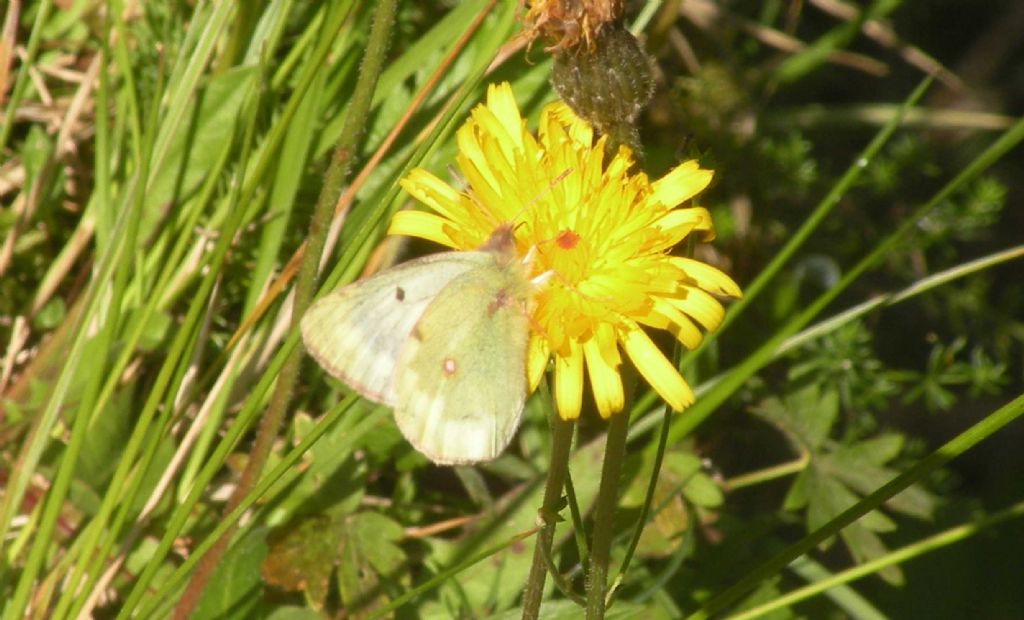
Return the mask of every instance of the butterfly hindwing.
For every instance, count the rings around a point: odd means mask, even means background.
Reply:
[[[307,350],[331,375],[341,380],[367,398],[393,407],[397,401],[394,379],[397,360],[404,343],[430,303],[454,280],[492,259],[484,252],[445,252],[407,262],[336,290],[315,302],[301,320],[302,337]]]
[[[436,295],[412,330],[398,358],[395,375],[396,396],[395,415],[399,428],[414,447],[437,464],[471,463],[495,458],[508,445],[518,426],[527,394],[526,362],[529,327],[525,306],[527,284],[521,263],[499,264],[490,252],[475,252],[491,261],[488,266],[474,269],[456,277]]]

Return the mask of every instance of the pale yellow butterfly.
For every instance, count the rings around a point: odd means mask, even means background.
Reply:
[[[466,464],[494,459],[508,446],[519,424],[528,391],[526,365],[530,325],[527,313],[530,284],[524,263],[516,256],[512,225],[498,227],[487,242],[476,251],[443,252],[407,262],[331,292],[311,306],[300,323],[305,347],[324,369],[370,400],[393,407],[398,429],[417,450],[437,464]]]

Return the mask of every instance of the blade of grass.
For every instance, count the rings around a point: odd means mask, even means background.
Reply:
[[[185,350],[194,321],[186,318],[179,331],[178,337],[168,350],[163,368],[157,372],[157,379],[124,447],[123,452],[108,486],[109,491],[105,494],[95,515],[83,529],[80,537],[83,552],[68,584],[76,584],[79,577],[85,575],[87,580],[80,588],[92,592],[92,585],[99,575],[100,567],[109,554],[125,521],[130,519],[140,485],[162,432],[150,433],[160,402],[158,396],[177,383],[171,374]],[[108,372],[109,378],[96,405],[101,410],[113,397],[121,376],[133,357],[148,322],[161,304],[160,296],[152,293],[128,323],[121,338],[121,353]],[[165,269],[157,278],[153,287],[153,292],[164,290],[191,241],[187,235],[178,235],[175,245],[165,257]],[[208,178],[197,199],[199,205],[206,204],[219,184],[222,173],[234,148],[230,142],[225,144],[219,159],[210,170]],[[67,587],[54,613],[56,619],[64,615],[58,612],[72,604],[75,588]],[[191,230],[204,211],[197,207],[191,211],[183,225],[183,230]],[[220,273],[218,255],[215,250],[204,265],[215,273]],[[156,423],[156,428],[166,429],[174,409],[170,407]],[[118,507],[118,513],[112,522],[107,522]],[[72,608],[70,616],[77,616],[77,610]],[[105,533],[109,534],[101,541],[100,536]]]
[[[0,152],[6,152],[7,143],[14,125],[15,114],[20,105],[30,80],[30,71],[34,65],[42,37],[42,31],[47,22],[52,5],[52,0],[41,0],[36,7],[36,14],[26,47],[25,57],[20,67],[9,97],[4,119],[0,126]]]
[[[782,355],[799,347],[861,317],[878,308],[894,305],[961,278],[977,273],[994,266],[1024,257],[1024,245],[1020,245],[969,261],[926,277],[898,292],[879,296],[861,303],[821,322],[784,341],[779,347],[778,354]]]
[[[79,361],[87,358],[86,353],[90,351],[100,360],[106,356],[120,319],[121,303],[131,266],[130,262],[117,259],[125,248],[134,246],[142,217],[142,194],[135,194],[126,216],[120,222],[122,233],[117,236],[117,242],[104,257],[100,272],[107,276],[94,278],[87,294],[86,310],[78,319],[81,325],[88,321],[95,329],[95,335],[86,330],[76,329],[73,347],[44,415],[38,418],[39,424],[33,428],[28,451],[23,451],[19,457],[26,456],[32,463],[26,474],[35,471],[42,450],[49,441],[49,430],[56,421],[71,382],[78,370]],[[97,364],[91,371],[85,367],[86,386],[72,423],[71,439],[59,463],[56,475],[48,493],[39,527],[20,575],[13,595],[4,610],[5,618],[18,618],[24,614],[37,575],[51,549],[52,537],[66,497],[85,436],[94,417],[94,408],[105,376]],[[9,520],[5,516],[0,516],[0,540]],[[33,604],[41,608],[48,608],[48,600],[36,600]],[[154,110],[149,127],[154,127],[157,116]],[[147,169],[143,164],[139,175],[145,176]],[[30,453],[33,448],[39,451],[35,454]]]
[[[847,193],[900,125],[903,117],[924,94],[931,82],[926,78],[910,95],[900,108],[900,113],[893,116],[885,126],[881,128],[824,198],[820,201],[811,214],[752,282],[744,287],[744,296],[730,304],[721,323],[716,331],[708,333],[697,348],[684,354],[679,364],[679,368],[688,368],[716,341],[719,334],[724,333],[731,324],[739,318],[810,237],[822,222],[839,203],[840,198]],[[656,422],[656,414],[646,416],[631,427],[631,439],[652,429]],[[648,392],[639,398],[631,415],[651,409],[657,398],[653,392]],[[692,406],[686,413],[687,418],[695,418]]]
[[[879,507],[887,500],[968,450],[1024,414],[1024,395],[1020,395],[1010,402],[951,440],[843,512],[835,518],[751,571],[743,578],[705,603],[700,610],[688,616],[687,620],[703,620],[723,610],[766,579],[777,573],[787,565],[862,516]],[[874,566],[873,571],[882,567]]]
[[[974,522],[958,526],[928,537],[892,551],[880,557],[819,580],[772,600],[729,617],[732,620],[749,620],[809,599],[836,587],[876,573],[883,568],[905,562],[928,553],[965,540],[1004,522],[1024,516],[1024,502],[1020,502]]]
[[[871,20],[877,20],[892,12],[901,4],[901,0],[876,0],[859,12],[856,18],[841,24],[828,32],[801,52],[789,57],[778,66],[771,78],[772,82],[778,84],[793,83],[825,64],[830,54],[841,49],[847,45],[859,34],[864,23]]]
[[[235,422],[209,459],[197,480],[192,492],[175,510],[152,558],[137,579],[128,597],[122,615],[129,613],[136,607],[174,541],[181,531],[201,495],[203,488],[208,485],[230,451],[255,417],[258,398],[266,392],[269,385],[275,381],[285,358],[295,349],[299,337],[294,335],[285,341],[256,386],[251,391],[251,397],[237,416]],[[472,87],[479,79],[488,65],[485,60],[479,64],[473,81],[464,86],[459,99],[464,101],[473,91]],[[447,113],[448,122],[435,125],[432,138],[442,135],[451,125],[459,108],[453,106]],[[434,141],[429,139],[419,149],[410,162],[406,164],[406,168],[421,159],[423,154],[433,149]],[[345,245],[349,257],[356,255],[365,241],[360,241],[357,234],[352,243]],[[510,5],[502,14],[502,24],[506,27],[511,24],[514,16],[514,6]],[[333,274],[340,276],[346,263],[343,256]],[[388,207],[385,200],[368,201],[382,209]],[[387,189],[388,196],[397,196],[397,187]],[[331,286],[329,281],[325,288]]]
[[[887,620],[887,616],[879,610],[864,597],[850,586],[839,584],[824,592],[835,604],[840,609],[847,614],[854,620]],[[788,565],[788,569],[804,580],[816,583],[829,579],[832,575],[826,568],[806,556],[802,556]]]
[[[355,450],[364,436],[380,423],[387,410],[379,407],[371,414],[360,418],[350,415],[343,419],[357,400],[354,396],[341,401],[318,422],[295,448],[291,450],[266,474],[246,497],[219,521],[217,526],[193,550],[189,557],[162,583],[139,613],[139,617],[165,617],[168,607],[177,600],[174,592],[218,540],[222,540],[225,534],[235,528],[240,518],[260,499],[270,500],[290,486],[304,473],[296,464],[318,440],[340,420],[352,425],[351,430],[344,434],[345,443],[334,446],[337,450],[336,457],[341,458]],[[241,538],[258,520],[254,519],[238,530],[236,537]]]
[[[70,328],[62,332],[72,340],[66,345],[61,367],[42,414],[35,419],[12,470],[13,474],[9,480],[0,507],[0,540],[6,539],[14,515],[20,506],[30,478],[36,472],[44,450],[50,443],[51,432],[65,404],[72,382],[77,379],[76,373],[86,347],[92,336],[82,327],[92,320],[101,309],[107,282],[111,281],[126,246],[124,233],[132,220],[131,215],[118,219],[113,237],[115,243],[102,252],[95,270],[95,277],[82,298],[80,311],[69,313]],[[122,206],[122,213],[133,213],[131,198],[134,185],[130,185]],[[7,610],[15,609],[16,605],[8,605]]]
[[[404,593],[390,602],[386,607],[376,610],[367,619],[372,620],[383,617],[423,594],[444,583],[455,575],[496,554],[515,545],[537,533],[541,528],[535,527],[515,535],[506,541],[487,548],[438,573],[422,584]]]
[[[772,356],[773,361],[803,345],[810,341],[832,332],[845,325],[866,315],[871,311],[910,299],[940,286],[1000,264],[1024,257],[1024,244],[988,255],[928,276],[898,292],[880,295],[859,304],[817,323],[786,340],[781,344]],[[652,428],[658,421],[658,413],[652,413],[645,416],[631,425],[631,439],[638,437]],[[729,375],[727,370],[703,382],[694,388],[695,395],[700,399]],[[784,465],[778,475],[785,475],[785,471],[797,471],[803,467],[797,462]],[[764,472],[768,475],[774,475],[769,472]]]
[[[854,281],[876,264],[903,241],[904,237],[913,232],[919,220],[938,205],[944,202],[951,194],[981,173],[1024,139],[1024,119],[1020,119],[1016,125],[1005,133],[973,161],[959,174],[904,220],[900,226],[881,242],[866,256],[843,275],[839,282],[820,296],[803,311],[781,328],[743,362],[732,371],[682,416],[676,417],[669,441],[676,441],[688,434],[738,389],[751,376],[770,361],[780,345],[806,325]]]
[[[191,53],[178,56],[179,60],[187,59],[179,72],[172,68],[168,84],[176,86],[167,90],[168,99],[157,137],[153,147],[151,169],[156,171],[160,170],[176,136],[185,122],[185,115],[191,108],[190,102],[195,98],[200,85],[200,81],[227,27],[235,8],[234,3],[213,3],[205,6],[210,7],[210,14],[207,19],[202,19],[202,13],[197,11],[195,20],[190,22],[190,32],[196,32],[201,28],[195,49]],[[157,177],[153,176],[148,181],[146,189],[151,189],[150,185]],[[122,20],[114,20],[120,26]]]
[[[685,353],[679,365],[683,369],[690,367],[696,360],[733,322],[739,318],[804,244],[839,203],[840,199],[852,188],[869,164],[878,154],[902,122],[903,118],[926,92],[932,80],[926,79],[914,90],[901,107],[899,113],[893,115],[885,126],[878,132],[804,222],[753,281],[744,287],[744,296],[730,304],[717,331],[706,334],[699,348]],[[654,394],[647,394],[638,401],[636,410],[648,410],[655,400]]]
[[[334,271],[327,276],[322,290],[333,288],[345,278],[349,280],[355,277],[354,265],[367,255],[371,246],[379,238],[381,225],[395,210],[395,202],[399,192],[398,184],[390,183],[365,202],[370,208],[368,213],[358,207],[349,212],[355,196],[389,150],[392,144],[444,75],[470,37],[476,32],[495,0],[490,0],[459,38],[453,49],[426,81],[418,94],[364,167],[338,200],[331,226],[333,232],[341,218],[345,216],[351,235],[342,229],[342,246],[353,249],[338,260]],[[439,115],[430,125],[431,129],[413,152],[400,167],[393,178],[401,177],[435,150],[441,138],[450,135],[456,116],[485,73],[501,39],[497,34],[509,31],[514,13],[506,4],[506,9],[500,16],[499,25],[489,31],[491,46],[480,52],[480,58],[462,86],[450,99]],[[295,273],[306,248],[304,243],[294,253],[278,277],[232,335],[228,348],[260,319],[272,303],[284,290]],[[381,76],[382,92],[387,92],[383,85],[389,78],[393,80],[397,68],[393,66]],[[328,241],[322,263],[338,241],[333,235]],[[464,3],[460,9],[472,4]]]
[[[381,0],[376,8],[366,51],[342,134],[339,140],[311,221],[307,238],[307,251],[300,266],[293,306],[292,328],[296,329],[316,290],[318,266],[337,199],[340,195],[355,153],[360,135],[369,115],[372,100],[388,49],[397,4],[396,0]],[[301,351],[293,350],[283,366],[268,407],[261,419],[253,447],[227,507],[228,513],[238,506],[258,481],[269,457],[289,403],[302,359]],[[229,528],[217,541],[200,561],[172,613],[173,618],[187,619],[198,603],[201,595],[228,546],[233,532]]]
[[[216,282],[220,279],[221,267],[245,216],[245,209],[237,208],[241,184],[237,181],[231,184],[232,190],[226,204],[236,206],[230,210],[231,216],[224,225],[211,253],[209,266],[192,300],[185,318],[171,345],[154,387],[150,391],[137,427],[149,428],[153,416],[159,411],[163,412],[163,421],[158,426],[156,434],[148,434],[148,449],[143,451],[143,459],[135,476],[145,471],[154,453],[153,447],[158,439],[169,426],[171,414],[175,411],[175,386],[180,386],[187,369],[187,359],[202,340],[198,335],[200,319],[208,309],[209,296]],[[237,174],[244,176],[255,125],[256,111],[258,107],[255,85],[249,96],[251,103],[244,108],[243,118],[245,134],[240,156],[241,168]],[[115,522],[122,523],[131,509],[131,504],[122,504]],[[144,430],[137,429],[132,438],[140,442],[147,436]],[[122,462],[128,467],[134,465],[125,458]],[[138,581],[148,574],[144,570]],[[158,558],[161,549],[158,545]],[[136,594],[137,588],[130,592]],[[160,542],[167,540],[166,535]]]

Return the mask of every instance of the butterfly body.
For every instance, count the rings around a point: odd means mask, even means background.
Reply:
[[[368,399],[393,407],[398,428],[416,449],[438,464],[470,463],[493,459],[506,447],[517,429],[527,395],[526,359],[529,336],[527,305],[530,285],[522,262],[516,261],[510,227],[502,227],[477,251],[440,253],[413,260],[338,289],[313,304],[300,323],[304,342],[311,355],[330,373]]]

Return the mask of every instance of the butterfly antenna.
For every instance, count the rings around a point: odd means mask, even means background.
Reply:
[[[513,216],[512,221],[515,222],[524,213],[535,206],[546,194],[550,192],[573,172],[573,167],[568,167],[550,181],[547,186],[539,192]]]

